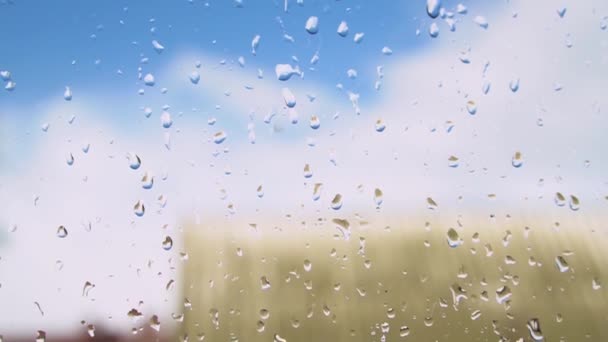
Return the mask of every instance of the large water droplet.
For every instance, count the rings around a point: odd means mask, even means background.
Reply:
[[[569,204],[570,209],[574,211],[575,211],[579,210],[580,206],[580,200],[574,195],[570,195]]]
[[[438,25],[434,22],[429,26],[429,33],[430,37],[435,38],[439,35],[439,29]]]
[[[143,79],[146,86],[154,86],[155,82],[155,80],[154,76],[150,73],[149,73],[145,75]]]
[[[227,136],[227,134],[223,131],[217,131],[213,136],[213,140],[215,144],[220,144],[226,140]]]
[[[317,115],[312,115],[310,119],[310,127],[313,129],[318,129],[320,126],[320,120]]]
[[[193,71],[189,76],[189,78],[192,84],[198,84],[200,80],[200,75],[197,71]]]
[[[426,10],[429,17],[433,18],[437,18],[440,12],[441,4],[441,0],[427,0]]]
[[[477,110],[477,106],[475,102],[473,100],[469,100],[466,104],[467,111],[472,115],[475,115]]]
[[[147,171],[142,178],[141,180],[142,184],[142,187],[145,189],[150,189],[153,187],[154,181],[154,177],[150,174]]]
[[[563,194],[559,192],[556,192],[554,200],[557,206],[564,206],[565,204],[566,200]]]

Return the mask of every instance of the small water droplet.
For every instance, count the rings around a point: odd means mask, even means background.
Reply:
[[[309,259],[305,259],[304,262],[303,266],[305,271],[308,272],[310,272],[312,268],[312,264],[310,260]]]
[[[264,192],[262,184],[261,186],[260,184],[257,188],[256,193],[259,198],[262,198],[264,196]]]
[[[563,18],[566,13],[567,9],[565,6],[564,7],[558,8],[556,11],[559,17],[562,18]]]
[[[271,287],[271,283],[269,281],[266,276],[262,276],[260,279],[261,284],[261,288],[262,290],[266,290],[270,288]]]
[[[163,241],[162,244],[162,248],[167,251],[171,249],[173,245],[173,241],[171,237],[170,236],[166,236]]]
[[[357,44],[358,44],[363,40],[365,33],[361,32],[358,32],[357,34],[356,32],[353,38],[353,41]]]
[[[439,29],[438,25],[434,22],[429,26],[429,33],[430,37],[435,38],[439,35]]]
[[[258,54],[257,53],[257,50],[260,43],[261,37],[260,35],[255,35],[252,40],[251,43],[251,49],[252,49],[251,53],[254,55]]]
[[[303,174],[305,178],[310,178],[314,175],[313,174],[312,170],[309,164],[305,164],[303,171]]]
[[[282,91],[282,95],[285,103],[287,107],[291,108],[295,107],[296,103],[296,99],[294,95],[289,88],[283,88]]]
[[[496,290],[496,300],[498,304],[503,304],[510,300],[511,296],[512,298],[512,293],[509,287],[505,286],[502,286]]]
[[[377,207],[379,208],[383,202],[383,193],[380,188],[376,188],[374,191],[374,201]]]
[[[146,86],[150,86],[150,87],[155,85],[155,80],[154,76],[150,73],[149,73],[145,75],[143,79]]]
[[[470,115],[475,115],[477,111],[477,106],[475,102],[476,101],[470,100],[466,103],[467,112],[468,111]]]
[[[198,84],[200,80],[200,76],[199,72],[195,71],[193,71],[189,76],[189,78],[192,84]]]
[[[336,194],[332,200],[331,203],[331,208],[335,210],[339,210],[342,206],[342,195],[340,194]]]
[[[72,154],[73,153],[68,153],[68,155],[66,157],[66,162],[68,166],[72,166],[74,163],[74,158]]]
[[[513,155],[512,160],[512,166],[516,168],[520,168],[523,164],[523,158],[521,152],[518,151]]]
[[[215,144],[220,144],[226,140],[227,136],[227,134],[223,131],[217,131],[213,136],[213,140]]]
[[[569,206],[571,210],[575,211],[579,210],[580,206],[580,202],[578,198],[579,197],[573,196],[575,195],[570,195],[569,204]]]
[[[274,334],[274,342],[286,342],[288,341],[284,338],[283,338],[278,334]]]
[[[487,20],[484,16],[476,16],[473,21],[476,24],[480,27],[484,29],[487,29],[489,25],[489,24]]]
[[[509,87],[512,92],[517,92],[519,88],[519,82],[520,84],[519,78],[518,78],[511,80],[509,83]]]
[[[150,327],[156,331],[158,332],[160,329],[161,324],[157,315],[154,315],[150,318],[149,323]]]
[[[142,178],[141,180],[142,184],[142,187],[145,189],[150,189],[153,187],[154,181],[154,177],[150,174],[147,171]]]
[[[36,342],[45,342],[46,340],[46,332],[42,330],[38,330],[37,333]]]
[[[378,119],[375,124],[375,130],[378,132],[383,132],[386,128],[386,126],[382,119]]]
[[[471,313],[471,320],[476,320],[480,318],[481,316],[481,310],[476,310]]]
[[[317,115],[312,115],[310,119],[310,127],[313,129],[318,129],[320,126],[320,120]]]
[[[313,187],[313,192],[312,199],[315,201],[319,200],[321,196],[322,187],[322,183],[315,183]]]
[[[345,37],[348,35],[349,29],[348,25],[346,21],[341,21],[337,29],[337,34],[341,36],[341,37]]]
[[[170,112],[164,111],[163,110],[160,117],[162,126],[165,128],[170,128],[173,123]]]
[[[164,47],[161,43],[156,40],[152,40],[152,45],[154,50],[159,54],[163,52],[165,48]]]
[[[405,337],[409,336],[410,332],[410,330],[408,326],[401,326],[399,332],[400,337]]]
[[[539,320],[535,318],[531,319],[527,322],[527,327],[529,331],[530,335],[531,338],[535,341],[543,341],[544,337],[542,333]]]
[[[563,194],[559,192],[556,192],[554,200],[556,205],[561,207],[565,205],[566,200]]]
[[[293,67],[289,64],[276,64],[275,67],[275,72],[277,79],[281,81],[285,81],[289,80],[292,76],[296,75],[301,77],[302,73],[298,67]]]
[[[132,153],[127,153],[127,155],[126,156],[129,162],[129,165],[131,169],[136,170],[141,166],[141,160],[137,154],[130,152]]]
[[[60,225],[57,229],[56,235],[60,238],[64,238],[68,236],[68,232],[64,225]]]
[[[564,257],[560,255],[555,258],[556,266],[557,266],[559,271],[563,273],[568,271],[569,270],[569,266]]]
[[[139,217],[143,216],[145,212],[145,207],[142,201],[140,200],[138,200],[134,206],[133,208],[135,215],[137,215]]]
[[[318,17],[314,16],[310,16],[307,20],[305,26],[306,31],[310,34],[314,34],[318,33],[319,27],[319,21]]]
[[[93,324],[89,324],[87,327],[87,333],[91,338],[95,337],[95,326]]]
[[[427,197],[426,202],[427,200],[427,205],[428,209],[429,209],[433,210],[438,208],[438,206],[436,202],[430,197]]]
[[[264,332],[265,328],[265,325],[263,321],[259,320],[256,324],[256,328],[257,332],[262,333],[260,332]]]
[[[47,132],[49,128],[50,124],[49,126],[49,123],[45,123],[41,125],[41,128],[43,132]]]
[[[73,96],[72,92],[70,88],[71,87],[66,86],[65,88],[64,95],[63,95],[65,100],[67,101],[71,101]]]
[[[448,159],[448,166],[452,168],[457,168],[459,165],[459,158],[455,156],[451,155]]]

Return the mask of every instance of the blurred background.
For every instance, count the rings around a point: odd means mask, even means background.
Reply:
[[[608,4],[604,1],[497,1],[205,0],[107,2],[0,0],[0,80],[0,341],[278,341],[608,341],[607,249],[608,161],[606,153],[608,70]]]

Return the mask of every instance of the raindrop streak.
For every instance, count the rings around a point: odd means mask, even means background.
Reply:
[[[441,0],[427,0],[426,10],[429,17],[434,18],[432,19],[437,18],[440,12],[441,4]]]
[[[166,236],[162,243],[162,248],[167,251],[171,250],[171,249],[173,245],[173,241],[171,237],[170,236]]]
[[[349,29],[348,25],[346,21],[341,21],[337,29],[337,34],[341,36],[341,37],[345,37],[348,35]]]
[[[318,33],[319,27],[319,21],[318,17],[314,16],[312,16],[307,19],[305,26],[306,31],[310,34],[314,34]]]
[[[295,107],[296,103],[296,100],[294,94],[288,89],[290,88],[283,88],[282,91],[282,95],[285,103],[287,107],[291,108]]]
[[[134,206],[133,208],[135,215],[137,215],[139,217],[143,216],[145,212],[145,207],[142,201],[140,200],[138,200]]]
[[[128,153],[127,156],[126,156],[129,161],[129,165],[131,169],[136,170],[141,166],[141,160],[138,155],[137,155],[134,153]]]
[[[523,164],[523,158],[521,152],[518,151],[513,155],[512,160],[512,166],[516,168],[520,168]]]
[[[68,232],[64,225],[60,225],[57,229],[57,234],[56,232],[57,237],[62,238],[64,238],[68,236]]]

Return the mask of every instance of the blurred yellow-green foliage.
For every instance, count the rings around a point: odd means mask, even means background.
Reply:
[[[523,222],[507,218],[489,225],[487,220],[460,225],[419,219],[367,222],[354,216],[349,218],[351,236],[347,241],[331,219],[321,219],[312,224],[294,223],[282,225],[221,223],[188,227],[184,244],[190,259],[185,265],[183,295],[191,304],[191,309],[185,309],[185,320],[180,334],[194,340],[204,335],[206,341],[273,341],[275,334],[288,341],[501,341],[532,341],[526,323],[533,318],[538,318],[545,341],[608,341],[608,305],[606,289],[600,285],[606,278],[606,238],[584,222]],[[447,246],[446,233],[451,226],[458,232],[464,243],[454,249]],[[507,304],[497,303],[496,290],[504,285],[511,289],[512,297]],[[466,291],[467,298],[455,306],[450,287],[456,284]],[[561,254],[570,267],[566,272],[559,272],[555,259]],[[266,277],[271,286],[263,290],[261,277]],[[482,315],[473,321],[472,313],[479,309]],[[310,261],[310,271],[305,271],[305,260]],[[491,245],[492,253],[488,253],[486,245]]]

